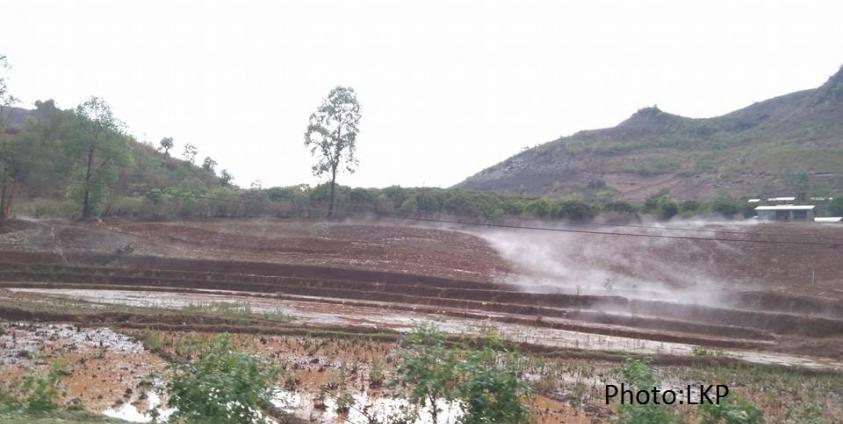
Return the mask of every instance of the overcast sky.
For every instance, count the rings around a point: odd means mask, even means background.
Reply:
[[[231,171],[241,187],[260,179],[264,186],[319,182],[310,174],[310,154],[302,145],[307,118],[334,85],[354,86],[363,108],[362,131],[358,139],[360,167],[356,175],[339,177],[341,183],[359,186],[449,186],[527,147],[581,130],[613,126],[642,107],[657,104],[662,110],[690,117],[713,117],[773,96],[820,85],[843,64],[843,2],[837,0],[565,1],[351,1],[66,1],[0,0],[0,50],[13,65],[8,86],[27,105],[53,97],[61,107],[73,107],[91,94],[105,98],[136,137],[156,143],[164,136],[174,136],[178,152],[187,141]]]

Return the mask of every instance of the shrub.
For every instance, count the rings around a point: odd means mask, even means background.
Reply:
[[[764,420],[762,411],[753,404],[745,400],[732,400],[732,398],[725,398],[718,404],[712,404],[706,403],[700,405],[699,410],[701,420],[701,424],[762,424]]]
[[[731,197],[727,195],[720,195],[712,202],[711,207],[712,211],[716,212],[724,216],[729,218],[734,216],[738,214],[741,210],[741,205],[738,201]]]
[[[400,345],[401,350],[396,373],[398,379],[396,383],[407,390],[408,401],[418,407],[428,405],[432,422],[437,423],[439,411],[436,401],[440,399],[449,400],[454,399],[457,379],[457,366],[455,352],[447,348],[445,336],[434,327],[423,325],[416,328],[401,340]]]
[[[553,206],[548,200],[544,199],[535,199],[529,202],[528,202],[525,208],[526,212],[532,216],[541,218],[550,216],[553,212]]]
[[[279,370],[263,363],[258,357],[244,353],[230,351],[229,335],[221,335],[214,340],[210,349],[203,353],[197,361],[190,363],[176,363],[169,366],[170,379],[167,386],[170,397],[168,405],[176,410],[170,419],[175,422],[196,423],[267,423],[261,411],[269,405],[275,383]]]
[[[521,359],[517,352],[507,352],[496,339],[489,340],[483,350],[467,351],[459,368],[461,379],[458,395],[464,410],[458,422],[462,424],[483,424],[487,423],[516,424],[528,422],[530,418],[530,411],[522,401],[528,392],[528,387],[519,377],[519,370]]]
[[[667,424],[680,422],[669,405],[650,403],[646,404],[628,403],[619,405],[619,424],[643,424],[660,423]],[[651,390],[658,382],[657,376],[648,358],[642,359],[627,358],[620,370],[621,374],[626,382],[638,390]]]
[[[661,220],[669,220],[679,213],[679,207],[666,192],[661,192],[652,196],[645,201],[644,208],[644,213],[655,213]]]
[[[638,208],[634,205],[628,202],[624,201],[612,201],[604,205],[602,209],[608,212],[613,212],[625,215],[634,215],[638,212]]]
[[[836,197],[829,203],[828,208],[829,214],[833,216],[843,216],[843,196]]]
[[[569,200],[561,202],[558,208],[553,214],[554,219],[555,218],[567,219],[575,221],[583,221],[593,219],[597,212],[589,205],[581,201]]]
[[[440,412],[435,401],[458,401],[464,411],[457,422],[463,424],[483,424],[487,423],[516,424],[528,422],[530,418],[529,410],[523,401],[528,392],[528,387],[519,376],[522,359],[516,352],[507,351],[501,342],[493,336],[487,340],[482,349],[447,347],[445,336],[432,326],[420,326],[401,340],[398,365],[396,369],[397,383],[406,389],[408,400],[417,410],[426,405],[430,412],[431,422],[436,422]]]
[[[59,396],[59,386],[61,375],[63,371],[59,363],[54,362],[46,376],[42,376],[35,374],[28,375],[24,378],[22,388],[25,394],[24,406],[27,412],[34,413],[39,413],[55,411],[58,407],[56,401]]]

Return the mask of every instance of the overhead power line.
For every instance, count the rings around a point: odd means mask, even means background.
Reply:
[[[397,220],[467,226],[554,232],[593,235],[613,236],[700,241],[708,241],[763,244],[816,246],[821,247],[838,248],[843,245],[843,241],[772,240],[766,239],[750,239],[688,236],[665,234],[655,234],[592,230],[577,228],[566,228],[520,225],[506,224],[472,221],[452,220],[435,218],[413,217],[389,217],[388,219]],[[618,227],[628,227],[657,230],[682,231],[704,231],[709,232],[738,234],[746,236],[763,235],[767,236],[772,234],[763,232],[754,234],[745,232],[709,230],[696,228],[690,229],[671,228],[659,226],[648,226],[627,224],[619,224],[584,223],[579,225]],[[255,204],[254,200],[246,199],[225,199],[190,193],[166,193],[170,196],[194,198],[237,204],[251,203]],[[322,213],[327,213],[327,208],[305,207],[297,206],[296,209]],[[358,211],[352,212],[335,210],[335,214],[345,215],[347,217],[353,217],[353,213],[365,213],[371,211]]]

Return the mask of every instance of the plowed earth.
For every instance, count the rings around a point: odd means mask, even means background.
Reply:
[[[614,348],[634,350],[635,340],[734,349],[737,359],[773,355],[774,363],[840,369],[843,342],[843,249],[834,244],[843,240],[843,227],[812,225],[700,225],[671,228],[625,228],[609,230],[646,234],[763,241],[759,243],[556,233],[413,226],[398,222],[363,222],[321,223],[309,221],[229,220],[192,222],[134,222],[72,223],[55,221],[17,222],[0,231],[0,287],[97,302],[136,304],[129,293],[160,300],[157,306],[168,305],[168,297],[182,302],[174,308],[206,301],[207,291],[224,291],[222,299],[269,299],[298,311],[317,311],[336,320],[314,319],[306,324],[389,329],[407,328],[407,318],[442,320],[464,330],[464,321],[516,327],[530,344],[556,346],[560,334],[598,335],[621,338]],[[8,319],[20,314],[11,304],[0,310]],[[66,320],[72,317],[39,312],[41,319]],[[822,246],[778,243],[784,241],[830,242]],[[682,349],[672,353],[690,355],[693,349]],[[592,350],[613,350],[602,343]]]

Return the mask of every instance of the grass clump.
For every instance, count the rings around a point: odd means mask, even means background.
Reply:
[[[249,303],[245,302],[229,302],[221,301],[215,302],[193,304],[186,306],[183,310],[188,312],[221,316],[226,318],[241,319],[252,319],[256,318],[282,322],[287,322],[295,320],[292,316],[283,312],[277,310],[268,312],[255,312]]]

